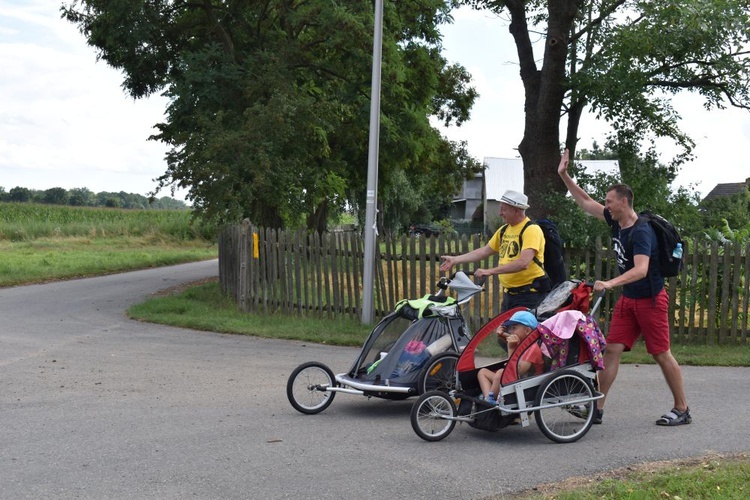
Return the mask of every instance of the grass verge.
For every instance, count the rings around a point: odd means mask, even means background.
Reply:
[[[0,287],[109,274],[216,258],[218,254],[216,244],[202,240],[183,240],[161,235],[139,237],[85,238],[44,238],[27,241],[13,242],[0,239]]]
[[[589,477],[574,477],[560,483],[538,486],[531,490],[513,496],[512,498],[527,500],[545,499],[566,500],[637,499],[670,499],[674,500],[703,499],[743,499],[750,498],[750,456],[745,454],[723,456],[719,455],[683,460],[650,463],[633,466]],[[492,500],[498,500],[502,497],[492,497]]]
[[[371,328],[357,321],[348,319],[327,319],[276,314],[264,315],[241,312],[231,299],[222,295],[218,283],[214,280],[145,301],[130,308],[128,312],[131,318],[157,323],[202,330],[258,336],[262,337],[295,340],[345,346],[361,346]],[[750,349],[738,349],[734,346],[674,345],[673,352],[680,363],[685,366],[750,366]],[[653,358],[646,352],[643,342],[639,342],[631,352],[623,354],[622,362],[633,364],[654,364]]]
[[[129,308],[128,315],[134,319],[156,323],[208,331],[249,335],[270,338],[294,340],[344,346],[360,346],[371,329],[359,322],[347,319],[323,319],[275,314],[265,315],[242,313],[232,299],[222,295],[217,281],[212,280],[182,290],[170,291]]]

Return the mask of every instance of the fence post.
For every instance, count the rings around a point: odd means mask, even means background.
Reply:
[[[709,270],[708,296],[707,313],[708,320],[707,341],[708,345],[715,345],[717,340],[716,329],[717,290],[718,282],[718,265],[719,257],[718,242],[712,242],[711,247]]]
[[[238,296],[240,309],[244,312],[247,312],[249,273],[248,257],[249,253],[248,248],[250,246],[249,242],[252,238],[251,225],[249,219],[244,219],[241,225],[239,243],[239,261],[238,284]]]

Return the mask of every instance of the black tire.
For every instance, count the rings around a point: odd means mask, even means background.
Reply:
[[[332,403],[336,393],[327,389],[337,386],[333,372],[323,363],[313,361],[305,363],[299,366],[290,374],[287,385],[287,397],[292,406],[298,411],[305,414],[316,414],[323,411]]]
[[[436,355],[429,359],[426,365],[423,367],[418,380],[418,393],[421,394],[436,390],[447,393],[456,388],[456,368],[459,356],[456,352],[445,352]]]
[[[535,412],[535,419],[539,428],[544,435],[551,440],[558,443],[568,443],[576,441],[586,434],[592,425],[596,401],[589,401],[584,403],[543,408]],[[562,370],[551,375],[539,386],[535,402],[535,406],[549,405],[589,398],[593,397],[594,391],[590,380],[574,370]]]
[[[431,391],[420,396],[413,406],[411,412],[411,422],[413,429],[418,436],[424,440],[433,442],[441,440],[448,436],[454,428],[456,423],[454,419],[458,413],[454,401],[446,393],[439,391]]]

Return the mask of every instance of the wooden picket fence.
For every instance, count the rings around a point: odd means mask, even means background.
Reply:
[[[242,310],[254,312],[361,318],[362,278],[364,262],[363,239],[357,232],[333,232],[320,235],[316,233],[280,231],[255,227],[246,221],[239,225],[226,228],[219,237],[220,284],[223,292],[233,297]],[[748,299],[750,295],[750,245],[689,243],[682,274],[668,280],[672,340],[677,343],[746,344],[748,339]],[[417,298],[436,291],[436,284],[441,275],[438,269],[441,255],[464,253],[485,245],[486,241],[478,235],[459,237],[401,238],[379,239],[374,266],[375,317],[380,318],[392,311],[398,301],[404,298]],[[592,282],[597,279],[610,279],[617,272],[613,254],[607,247],[610,241],[597,241],[596,251],[565,248],[566,260],[571,278]],[[464,306],[464,315],[473,331],[498,314],[502,295],[497,278],[485,283],[485,291]],[[612,306],[618,297],[619,290],[605,297],[597,317],[606,333]],[[497,266],[497,255],[464,270]]]

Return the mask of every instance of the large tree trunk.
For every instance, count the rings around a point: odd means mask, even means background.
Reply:
[[[327,201],[322,201],[315,209],[314,213],[307,215],[307,229],[322,234],[327,231],[327,223],[329,212],[329,205]]]
[[[550,0],[548,4],[549,20],[542,69],[537,69],[527,27],[524,1],[508,0],[506,4],[511,15],[510,31],[514,38],[519,56],[520,72],[525,91],[525,122],[523,138],[519,146],[519,152],[523,160],[525,191],[529,198],[531,216],[537,218],[555,215],[555,206],[548,194],[552,192],[565,193],[564,184],[557,174],[557,167],[560,157],[560,113],[565,93],[565,71],[568,52],[568,38],[579,4],[578,0]]]
[[[284,222],[280,215],[275,207],[263,206],[260,210],[260,216],[258,222],[259,225],[263,227],[277,229],[284,229]]]

